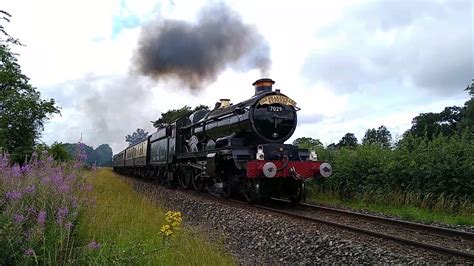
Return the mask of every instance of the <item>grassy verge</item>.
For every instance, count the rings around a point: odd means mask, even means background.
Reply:
[[[461,211],[459,212],[447,211],[440,209],[429,209],[421,207],[417,204],[400,204],[395,201],[392,201],[380,199],[376,200],[372,199],[359,199],[343,200],[337,195],[333,193],[319,193],[310,189],[307,201],[311,203],[319,203],[347,207],[359,210],[365,210],[383,213],[396,216],[406,220],[428,222],[436,222],[448,224],[467,225],[474,225],[474,214],[469,211]]]
[[[160,229],[166,223],[165,211],[161,208],[133,190],[131,186],[124,181],[119,179],[110,169],[101,169],[94,173],[94,177],[90,177],[89,181],[93,186],[96,199],[95,207],[87,208],[79,219],[77,234],[85,242],[94,239],[88,246],[95,251],[81,259],[88,263],[112,264],[110,263],[169,265],[232,265],[236,263],[231,256],[226,254],[219,246],[209,243],[205,236],[192,231],[188,229],[174,230],[171,236],[164,236]]]

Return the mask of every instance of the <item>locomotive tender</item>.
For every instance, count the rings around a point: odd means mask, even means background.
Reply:
[[[330,163],[318,161],[314,152],[283,143],[291,137],[297,125],[296,102],[277,90],[272,90],[273,80],[265,78],[254,81],[255,95],[249,99],[234,105],[227,99],[221,99],[212,110],[199,110],[190,115],[182,116],[169,125],[159,129],[144,140],[127,148],[113,157],[114,171],[144,178],[153,178],[165,184],[177,183],[184,188],[191,188],[198,191],[206,189],[211,193],[229,197],[241,193],[249,202],[272,197],[287,198],[295,202],[304,200],[304,183],[316,177],[329,177],[332,172]]]

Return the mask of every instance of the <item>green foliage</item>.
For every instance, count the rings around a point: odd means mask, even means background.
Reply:
[[[472,138],[474,135],[474,83],[465,89],[471,97],[462,108],[457,106],[447,107],[440,113],[423,113],[412,119],[412,127],[403,135],[412,135],[420,138],[424,138],[431,140],[439,135],[450,136],[456,134],[460,134],[465,131],[470,132]]]
[[[299,148],[314,150],[318,147],[323,147],[323,146],[322,142],[318,139],[315,139],[307,137],[302,137],[294,140],[292,144],[295,145],[299,146]]]
[[[381,147],[378,145],[363,145],[352,149],[344,147],[337,151],[331,162],[333,167],[333,176],[327,179],[325,184],[329,190],[339,191],[342,198],[351,198],[357,196],[357,194],[362,193],[368,190],[378,193],[383,187],[385,165],[387,164],[388,156],[390,151]]]
[[[390,132],[388,130],[384,125],[381,125],[377,130],[373,129],[368,129],[366,132],[362,141],[363,144],[377,144],[383,147],[388,148],[391,146],[392,137]]]
[[[352,133],[346,133],[342,138],[337,145],[338,148],[343,147],[355,147],[358,145],[358,141],[354,134]]]
[[[36,144],[34,148],[34,152],[37,154],[38,158],[42,159],[41,156],[44,152],[50,153],[49,152],[49,146],[45,143],[44,142]]]
[[[132,135],[127,135],[125,138],[126,142],[128,142],[130,146],[131,145],[135,144],[143,140],[148,136],[148,132],[147,132],[143,129],[138,128],[135,132],[132,133]]]
[[[73,156],[67,151],[64,144],[62,143],[54,142],[48,150],[48,153],[53,156],[54,160],[58,161],[67,162],[71,161],[73,160]]]
[[[368,129],[363,139],[363,145],[357,146],[357,141],[353,135],[348,132],[338,144],[331,144],[326,149],[320,148],[317,152],[320,159],[331,161],[333,168],[333,176],[323,181],[319,180],[314,184],[321,188],[319,192],[337,194],[338,199],[349,200],[365,200],[389,203],[398,202],[400,206],[413,204],[418,207],[429,209],[445,209],[457,212],[461,210],[472,210],[474,194],[474,84],[466,89],[471,94],[471,99],[466,102],[464,107],[446,107],[441,113],[424,113],[417,116],[413,119],[412,126],[398,143],[392,149],[388,149],[391,138],[390,132],[382,125],[378,130]]]
[[[472,84],[465,89],[469,94],[472,98],[466,102],[462,111],[462,116],[461,120],[459,124],[459,129],[463,131],[467,131],[470,132],[472,137],[474,137],[474,79]]]
[[[39,138],[45,122],[54,114],[60,113],[54,99],[45,100],[41,99],[40,94],[34,87],[30,85],[28,77],[23,74],[17,60],[16,55],[11,50],[11,45],[20,45],[19,41],[14,39],[6,33],[3,26],[0,26],[0,32],[4,35],[0,37],[0,124],[0,147],[5,151],[9,152],[13,161],[23,163],[26,157],[30,155],[33,151],[35,141]],[[0,11],[3,20],[8,21],[10,16],[7,12]]]
[[[384,197],[389,193],[397,192],[402,193],[408,192],[449,198],[455,202],[473,201],[474,191],[474,140],[470,136],[468,131],[459,136],[437,136],[431,141],[413,136],[406,136],[394,150],[386,149],[376,144],[361,145],[351,149],[345,148],[332,152],[326,153],[333,167],[333,176],[325,180],[322,184],[323,191],[336,191],[341,198],[348,199],[358,198],[369,193],[376,197]]]
[[[439,136],[430,141],[408,137],[401,141],[398,149],[394,151],[393,163],[387,169],[391,174],[391,186],[404,188],[416,192],[431,193],[435,195],[451,195],[461,199],[462,198],[472,199],[474,192],[474,150],[474,139],[470,138],[467,132],[459,136],[446,137],[444,136]]]
[[[205,105],[200,105],[196,107],[193,109],[189,106],[185,105],[184,107],[177,109],[173,109],[166,112],[162,113],[160,118],[159,119],[155,121],[150,121],[152,122],[154,127],[157,128],[161,128],[171,123],[180,117],[187,115],[189,115],[196,111],[201,110],[209,110],[209,107]]]
[[[98,166],[110,166],[111,164],[111,159],[113,154],[112,149],[108,144],[101,144],[96,148],[90,156],[90,161],[86,160],[86,163],[91,162],[89,163],[94,163]]]
[[[417,137],[425,137],[431,140],[437,135],[442,134],[448,136],[452,135],[456,133],[458,128],[457,126],[462,116],[462,108],[455,106],[451,107],[446,107],[442,112],[438,113],[423,113],[419,115],[412,120],[412,126],[408,133],[413,135]]]

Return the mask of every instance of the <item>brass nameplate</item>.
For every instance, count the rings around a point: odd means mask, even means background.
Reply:
[[[296,106],[296,102],[289,98],[285,96],[279,95],[269,95],[259,100],[258,104],[260,105],[264,105],[279,104],[291,106],[295,107]]]

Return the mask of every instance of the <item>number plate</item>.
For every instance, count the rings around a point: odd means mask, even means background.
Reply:
[[[268,111],[273,112],[279,112],[283,111],[283,107],[279,106],[269,106],[268,109]]]

